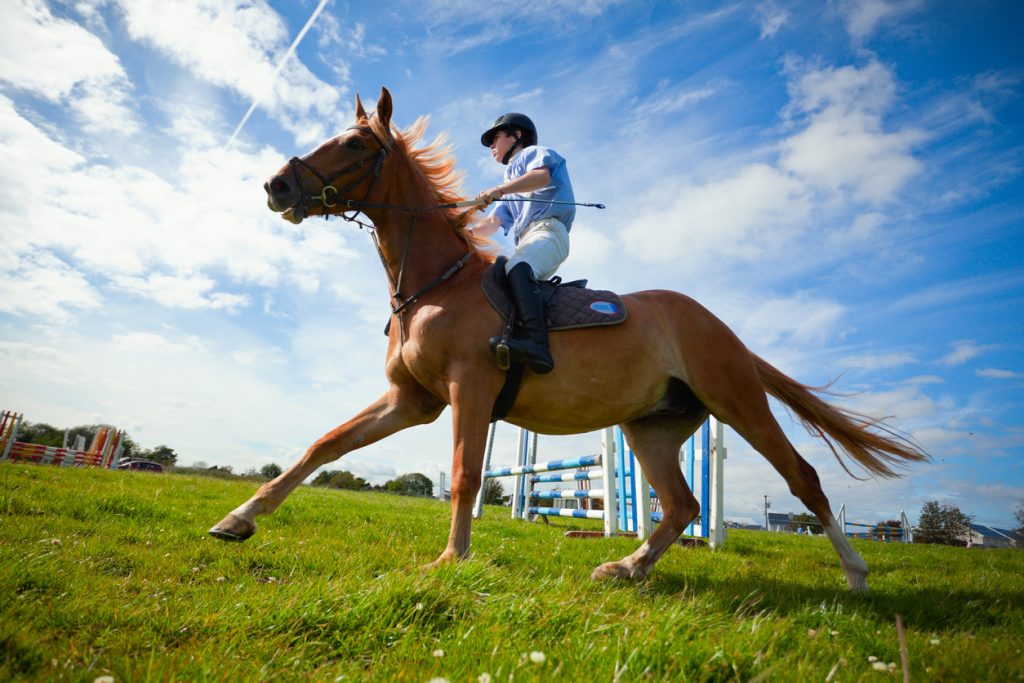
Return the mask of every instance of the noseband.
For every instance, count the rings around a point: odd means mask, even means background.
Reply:
[[[300,195],[295,205],[291,207],[292,213],[299,218],[306,218],[308,207],[320,204],[325,210],[339,205],[338,199],[339,195],[343,196],[372,176],[372,180],[366,194],[368,198],[375,181],[379,178],[382,167],[390,148],[371,128],[362,126],[352,126],[345,130],[357,130],[368,133],[373,136],[380,146],[377,152],[350,165],[329,176],[324,175],[308,163],[304,158],[293,157],[287,161]],[[298,170],[300,166],[316,176],[323,183],[319,194],[306,191]],[[364,172],[340,188],[335,187],[332,183],[339,178],[356,172],[365,167]],[[341,202],[346,208],[357,209],[361,203],[348,199]]]

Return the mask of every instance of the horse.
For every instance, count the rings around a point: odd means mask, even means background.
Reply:
[[[444,140],[416,147],[428,120],[422,116],[403,132],[392,126],[393,103],[390,92],[384,87],[370,115],[356,95],[354,124],[301,158],[294,157],[265,182],[268,208],[296,225],[308,217],[339,215],[370,230],[388,277],[392,306],[385,363],[388,391],[356,415],[316,440],[299,460],[208,531],[221,540],[242,541],[256,533],[255,517],[273,512],[300,483],[325,464],[411,426],[432,422],[450,405],[453,428],[450,531],[446,547],[428,568],[463,559],[469,554],[473,504],[481,483],[484,454],[492,408],[506,378],[488,346],[488,338],[501,333],[506,322],[490,306],[480,288],[482,274],[495,260],[492,244],[467,230],[472,213],[458,191],[462,177]],[[875,477],[901,476],[893,468],[930,458],[918,444],[883,421],[836,406],[823,397],[824,390],[799,383],[751,352],[725,324],[694,299],[673,291],[651,290],[622,295],[629,316],[620,325],[553,332],[549,342],[556,370],[543,376],[526,370],[517,400],[504,420],[540,434],[579,434],[618,424],[663,506],[663,520],[633,554],[594,568],[592,578],[643,579],[701,509],[683,477],[677,454],[682,444],[710,414],[728,426],[768,460],[785,480],[791,492],[815,514],[836,552],[850,591],[867,591],[867,566],[839,528],[814,468],[797,452],[770,411],[769,394],[793,411],[812,435],[823,438],[846,471],[848,460]]]

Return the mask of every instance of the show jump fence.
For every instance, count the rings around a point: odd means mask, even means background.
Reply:
[[[84,450],[27,443],[16,441],[23,419],[23,414],[5,410],[0,415],[0,461],[18,461],[61,466],[86,466],[106,468],[116,467],[124,448],[122,431],[109,427],[102,427],[96,434],[90,447]]]
[[[604,521],[604,536],[611,536],[621,532],[634,533],[641,539],[647,538],[661,519],[656,497],[631,451],[625,447],[621,429],[610,427],[601,431],[601,449],[599,453],[575,458],[537,462],[537,435],[524,429],[519,431],[516,465],[490,469],[496,425],[492,423],[484,463],[484,479],[515,477],[511,499],[513,519],[529,520],[551,516],[596,519]],[[691,523],[685,533],[706,538],[713,548],[725,541],[723,500],[724,492],[724,427],[711,418],[684,446],[680,454],[682,467],[692,491],[700,493],[701,511],[699,524]],[[479,518],[483,515],[483,486],[477,498],[474,517]],[[577,488],[542,489],[535,485],[553,485],[574,482]],[[700,480],[695,480],[695,462],[701,460]],[[577,507],[556,506],[570,500],[576,501]]]
[[[875,524],[865,524],[846,521],[846,510],[844,502],[835,517],[840,527],[848,537],[860,538],[890,542],[913,543],[913,530],[904,510],[900,512],[899,526],[886,526]],[[858,528],[865,528],[869,531],[850,531],[849,527]]]

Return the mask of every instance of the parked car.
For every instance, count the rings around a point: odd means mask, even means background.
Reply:
[[[144,471],[163,472],[164,468],[162,464],[153,461],[142,459],[131,459],[120,463],[117,469],[124,470],[135,470]]]

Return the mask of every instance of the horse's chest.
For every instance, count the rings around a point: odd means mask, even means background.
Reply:
[[[405,339],[401,349],[402,361],[411,369],[432,367],[446,363],[451,351],[448,336],[451,330],[451,325],[447,324],[443,309],[436,306],[421,306],[407,324]]]

